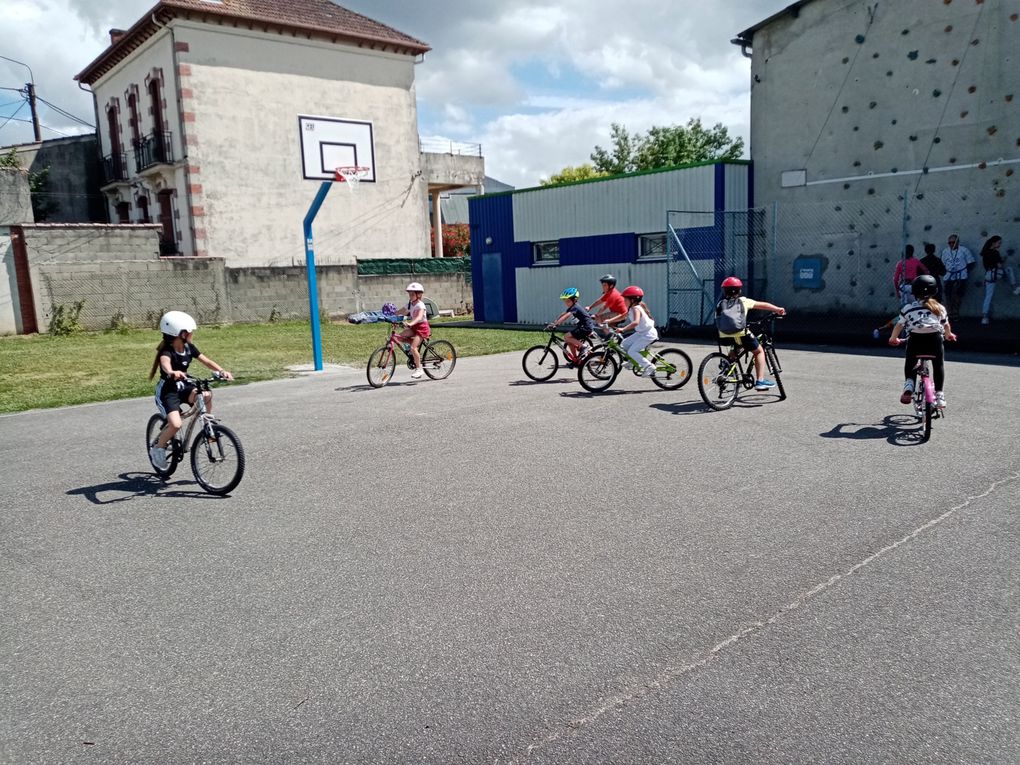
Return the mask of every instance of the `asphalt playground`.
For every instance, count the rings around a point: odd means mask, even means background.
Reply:
[[[1020,761],[1020,577],[1016,568],[1020,538],[1020,368],[1006,360],[950,352],[946,389],[949,411],[926,444],[899,398],[903,351],[848,352],[835,349],[780,349],[789,399],[749,394],[728,412],[711,412],[700,402],[696,381],[673,393],[626,373],[611,392],[593,397],[566,371],[544,384],[525,379],[518,354],[462,359],[448,380],[412,382],[403,368],[385,389],[369,389],[362,370],[339,368],[293,379],[217,388],[216,413],[242,437],[248,460],[246,476],[231,497],[205,495],[184,464],[165,485],[151,475],[142,440],[152,400],[143,399],[0,416],[0,574],[2,578],[0,762],[9,763],[936,763]],[[685,344],[696,365],[710,346]]]

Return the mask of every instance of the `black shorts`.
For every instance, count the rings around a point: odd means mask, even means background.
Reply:
[[[749,332],[738,338],[728,337],[720,337],[719,341],[721,345],[726,345],[737,346],[737,339],[745,350],[752,352],[756,351],[760,347],[760,343],[754,334]]]
[[[191,399],[192,392],[196,390],[196,386],[190,382],[185,382],[179,389],[175,381],[166,380],[159,383],[156,389],[156,404],[161,414],[165,416],[174,411],[181,412],[182,403],[186,403]]]
[[[588,330],[581,327],[576,327],[569,330],[567,334],[579,340],[586,340],[592,337],[593,333],[591,330]]]

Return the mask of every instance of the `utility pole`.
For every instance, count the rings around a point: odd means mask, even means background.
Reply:
[[[34,131],[34,137],[36,142],[42,142],[41,128],[38,116],[34,83],[30,82],[26,84],[26,90],[31,112],[32,123]]]

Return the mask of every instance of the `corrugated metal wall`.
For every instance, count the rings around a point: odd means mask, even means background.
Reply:
[[[563,312],[563,302],[557,298],[565,287],[577,287],[582,293],[581,303],[588,306],[602,294],[598,278],[609,270],[617,276],[619,290],[630,284],[638,284],[645,292],[649,310],[660,326],[665,326],[667,319],[667,264],[664,260],[655,262],[615,265],[611,268],[601,265],[523,268],[516,270],[516,281],[518,321],[524,323],[547,323]]]
[[[749,208],[751,176],[750,167],[743,165],[732,165],[726,164],[724,168],[724,209],[728,211],[742,210]]]
[[[696,167],[624,177],[598,182],[519,192],[514,195],[514,240],[519,241],[540,242],[565,238],[620,233],[647,233],[664,231],[665,210],[711,211],[715,209],[715,165]],[[734,166],[739,170],[746,176],[746,166]]]

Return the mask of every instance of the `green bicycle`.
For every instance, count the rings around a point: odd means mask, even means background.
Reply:
[[[742,390],[751,390],[755,388],[756,380],[754,354],[742,347],[737,347],[725,352],[721,349],[705,357],[699,368],[698,383],[701,397],[710,408],[719,411],[731,408]],[[781,375],[782,371],[774,343],[774,315],[759,320],[747,322],[747,327],[758,339],[765,354],[766,366],[774,381],[781,401],[787,398]]]
[[[605,343],[597,347],[578,368],[578,379],[584,389],[593,393],[603,392],[613,385],[622,369],[629,367],[635,376],[641,376],[642,369],[621,348],[622,335],[611,331]],[[654,384],[664,390],[675,390],[684,386],[691,378],[693,366],[690,357],[683,351],[677,348],[654,348],[651,346],[641,351],[641,355],[655,365],[655,374],[651,379]]]

